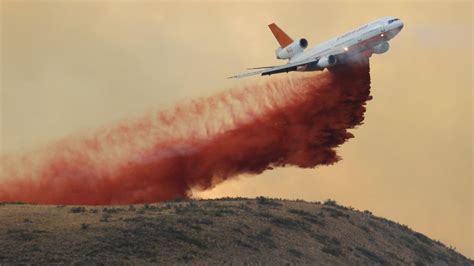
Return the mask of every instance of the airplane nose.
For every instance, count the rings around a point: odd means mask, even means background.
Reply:
[[[396,24],[400,24],[396,26],[398,26],[397,29],[398,27],[400,31],[404,26],[404,23],[400,20],[396,22],[399,22]]]

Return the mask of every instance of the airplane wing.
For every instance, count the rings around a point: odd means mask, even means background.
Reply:
[[[277,65],[275,66],[276,65],[272,66],[267,66],[257,67],[247,68],[247,70],[251,70],[262,69],[268,69],[270,68],[277,67]]]
[[[311,58],[296,62],[278,66],[270,67],[256,71],[250,72],[245,73],[230,77],[228,78],[241,78],[250,76],[255,75],[269,75],[286,72],[295,71],[297,67],[303,65],[311,63],[314,63],[318,61],[320,57],[314,57],[316,58]]]
[[[260,75],[264,72],[268,70],[269,69],[265,69],[261,70],[250,72],[239,74],[234,76],[228,77],[228,79],[235,78],[242,78],[255,75]]]

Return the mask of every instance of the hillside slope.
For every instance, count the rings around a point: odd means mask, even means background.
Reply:
[[[361,212],[340,206],[331,201],[315,203],[258,198],[254,199],[230,199],[168,202],[158,204],[110,207],[39,206],[20,204],[0,204],[0,263],[68,263],[99,263],[114,264],[121,262],[132,264],[154,263],[167,264],[272,264],[316,264],[329,265],[366,264],[461,265],[472,265],[473,261],[437,242],[402,225],[374,216],[369,212]]]

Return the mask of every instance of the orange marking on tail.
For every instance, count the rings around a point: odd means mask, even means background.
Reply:
[[[274,23],[273,23],[269,25],[268,26],[277,40],[281,47],[282,48],[283,48],[289,45],[293,42],[293,39],[290,37]]]

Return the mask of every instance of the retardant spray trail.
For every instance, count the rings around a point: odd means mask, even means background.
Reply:
[[[333,71],[292,79],[286,77],[261,84],[223,93],[219,95],[178,106],[174,110],[161,112],[137,119],[123,121],[114,127],[101,129],[89,136],[73,136],[52,144],[41,150],[20,156],[3,156],[0,161],[0,201],[18,201],[47,204],[124,204],[154,202],[189,196],[192,188],[207,189],[234,176],[244,173],[258,174],[270,168],[289,165],[301,167],[312,167],[331,164],[340,160],[334,149],[353,136],[348,130],[362,123],[366,102],[369,98],[370,81],[368,61],[349,67],[341,67]]]

